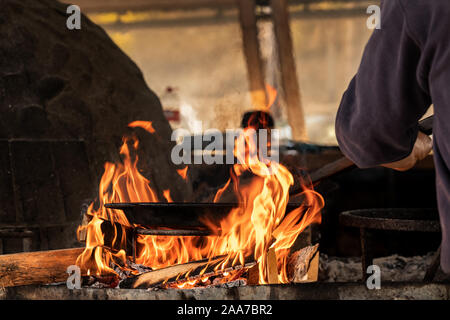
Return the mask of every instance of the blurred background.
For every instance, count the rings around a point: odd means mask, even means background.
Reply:
[[[141,68],[148,85],[159,97],[172,128],[182,127],[191,130],[197,130],[198,121],[202,121],[203,129],[216,128],[220,130],[239,127],[242,115],[246,111],[256,108],[251,98],[238,5],[236,1],[222,0],[211,1],[179,0],[157,1],[134,0],[130,1],[79,0],[74,1],[89,18],[104,28],[113,41]],[[369,16],[366,12],[369,5],[378,3],[378,1],[333,1],[295,0],[288,3],[292,41],[292,52],[294,59],[306,132],[302,139],[315,144],[337,145],[334,130],[334,118],[342,95],[357,69],[365,45],[372,32],[365,24]],[[271,109],[277,128],[281,129],[282,138],[298,140],[292,133],[291,127],[296,125],[294,120],[290,123],[285,100],[280,91],[281,84],[274,26],[268,1],[255,1],[257,32],[265,82],[279,91],[279,95]]]

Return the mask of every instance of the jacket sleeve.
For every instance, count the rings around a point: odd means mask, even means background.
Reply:
[[[431,99],[427,91],[428,84],[425,76],[420,72],[419,67],[421,52],[418,44],[410,35],[403,9],[399,0],[389,0],[382,3],[381,12],[381,29],[375,29],[365,48],[360,66],[356,75],[351,81],[347,90],[344,94],[336,118],[336,136],[340,147],[343,153],[360,167],[371,167],[400,160],[408,156],[411,152],[418,133],[417,123],[431,104]]]

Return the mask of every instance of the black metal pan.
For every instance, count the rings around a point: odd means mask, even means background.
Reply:
[[[218,223],[234,208],[238,207],[238,203],[183,203],[179,202],[165,203],[155,202],[157,203],[114,203],[104,204],[107,208],[123,210],[127,218],[130,223],[150,227],[164,227],[176,229],[196,229],[200,228],[204,229],[206,226],[201,222],[202,218],[208,217],[214,223]],[[294,209],[299,207],[302,203],[289,203],[285,212],[289,212]]]

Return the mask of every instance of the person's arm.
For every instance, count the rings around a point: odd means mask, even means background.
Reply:
[[[397,161],[389,163],[381,164],[381,166],[387,167],[396,170],[401,171],[405,171],[411,169],[415,165],[417,161],[424,159],[430,152],[432,149],[432,141],[430,137],[421,132],[419,132],[415,143],[412,151],[407,157]]]
[[[421,54],[420,45],[411,34],[401,4],[399,0],[382,1],[381,20],[381,29],[375,30],[366,46],[358,72],[351,82],[342,99],[336,119],[336,136],[342,152],[360,167],[371,167],[382,165],[401,170],[406,170],[413,166],[417,160],[423,158],[430,151],[431,145],[428,136],[418,135],[418,122],[432,103],[428,91],[427,77],[419,67]]]

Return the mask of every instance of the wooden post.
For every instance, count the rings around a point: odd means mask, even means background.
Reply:
[[[261,57],[256,21],[255,8],[255,0],[238,0],[239,8],[239,15],[243,41],[243,47],[247,68],[250,92],[253,106],[258,109],[264,109],[268,107],[267,98],[265,88],[263,64]]]
[[[288,11],[287,0],[271,0],[272,15],[278,50],[278,54],[280,66],[282,84],[284,96],[287,106],[288,120],[292,130],[292,136],[293,140],[305,140],[307,137],[305,125],[303,109],[302,109],[300,92],[295,63],[289,21],[289,15]]]

